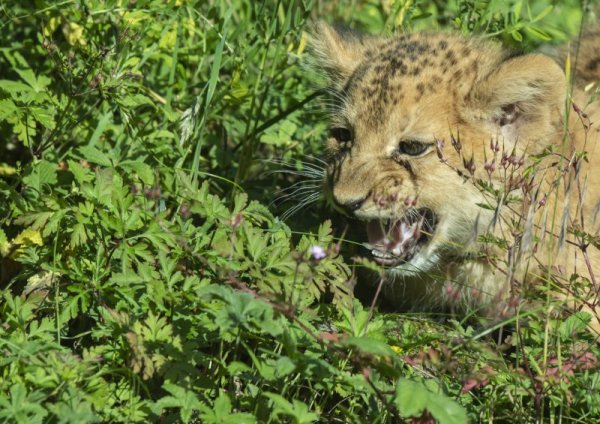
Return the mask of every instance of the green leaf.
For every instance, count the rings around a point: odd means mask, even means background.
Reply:
[[[530,25],[525,27],[525,31],[529,33],[532,37],[543,41],[548,41],[552,40],[552,38],[547,32],[542,29],[532,25]]]
[[[118,165],[127,170],[134,171],[143,183],[150,186],[154,184],[155,176],[155,170],[149,165],[143,162],[139,161],[123,161]]]
[[[5,80],[0,80],[0,89],[12,94],[14,93],[18,93],[22,92],[31,91],[31,87],[26,84],[19,81]]]
[[[574,313],[561,323],[559,329],[560,335],[563,340],[569,340],[575,335],[585,330],[592,317],[590,313],[583,311],[578,312]]]
[[[0,228],[0,257],[3,256],[7,255],[10,249],[10,244],[6,235],[6,234],[2,228]]]
[[[50,129],[54,129],[55,127],[54,114],[48,109],[40,107],[29,107],[28,109],[34,119],[44,126],[45,128]]]
[[[93,174],[89,169],[85,168],[77,162],[69,159],[67,162],[70,171],[73,175],[78,184],[81,186],[93,180],[94,178]]]
[[[133,95],[129,95],[119,98],[118,101],[122,106],[129,108],[135,108],[144,105],[149,105],[154,106],[154,102],[148,97],[142,94],[135,94]]]
[[[423,413],[429,402],[430,393],[424,385],[410,380],[402,378],[398,382],[396,389],[395,403],[400,413],[405,417],[415,417],[419,416]]]
[[[172,395],[170,396],[166,396],[158,400],[156,404],[157,408],[179,408],[182,421],[186,423],[191,421],[193,411],[201,408],[204,406],[198,399],[194,392],[174,384],[167,382],[163,384],[163,388]]]
[[[54,185],[57,181],[57,165],[44,160],[41,160],[31,166],[30,173],[23,178],[24,183],[29,187],[41,193],[43,185]]]
[[[348,337],[342,342],[346,345],[354,347],[365,353],[377,356],[392,356],[394,353],[390,346],[383,341],[370,338],[366,337]]]
[[[86,228],[83,222],[78,222],[73,226],[71,236],[71,241],[70,243],[71,247],[75,247],[80,246],[86,243],[88,239]]]
[[[226,393],[221,392],[215,401],[212,409],[210,409],[205,406],[201,407],[200,422],[207,424],[252,424],[256,423],[256,419],[251,414],[245,413],[239,413],[233,412],[230,398]]]
[[[96,164],[106,167],[111,167],[112,163],[111,159],[104,153],[98,149],[92,146],[84,146],[79,148],[80,153],[83,159]]]
[[[401,378],[398,382],[396,388],[396,394],[394,398],[394,402],[400,413],[404,418],[419,417],[426,409],[434,417],[439,424],[464,424],[468,423],[468,417],[464,408],[460,405],[442,393],[436,393],[432,391],[423,383]]]
[[[280,395],[275,393],[268,393],[268,392],[263,395],[273,402],[273,413],[276,415],[282,415],[291,416],[296,424],[308,424],[317,421],[319,417],[316,413],[310,411],[309,407],[304,403],[295,399],[291,402]]]
[[[13,115],[16,111],[17,113],[17,107],[14,102],[10,99],[4,99],[0,100],[0,121],[3,121],[7,119],[7,117]],[[2,83],[0,81],[0,87]]]
[[[13,125],[13,130],[17,137],[24,145],[29,147],[31,140],[36,134],[36,126],[34,118],[31,114],[26,114],[20,110],[17,113],[7,117],[7,121]]]
[[[20,424],[33,424],[42,423],[44,418],[48,415],[41,402],[44,397],[42,393],[38,392],[28,393],[26,388],[22,383],[18,383],[10,388],[10,395],[7,400],[5,396],[0,396],[0,420],[3,422],[12,422]]]

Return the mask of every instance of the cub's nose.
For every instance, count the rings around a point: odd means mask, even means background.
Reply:
[[[367,196],[362,198],[348,199],[339,199],[334,196],[334,201],[336,205],[349,215],[351,215],[363,205],[367,198]]]

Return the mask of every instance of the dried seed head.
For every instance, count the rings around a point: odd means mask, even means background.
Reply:
[[[573,103],[572,104],[573,108],[576,113],[581,117],[587,120],[588,116],[577,104]]]
[[[491,160],[490,161],[485,163],[484,165],[484,169],[491,175],[496,169],[496,166],[495,161]]]
[[[191,211],[190,206],[186,203],[182,203],[179,209],[179,213],[182,218],[187,219],[191,216]]]
[[[42,47],[46,50],[50,52],[50,51],[54,50],[56,46],[49,40],[45,38],[42,43]]]
[[[519,306],[521,302],[519,298],[515,296],[513,296],[509,299],[508,303],[508,307],[516,309]]]
[[[236,213],[231,220],[231,226],[235,229],[237,228],[243,223],[244,219],[243,215],[240,213]]]
[[[472,175],[473,175],[476,169],[476,168],[473,155],[472,157],[471,155],[470,159],[463,158],[463,164],[465,169]]]
[[[494,139],[490,139],[490,150],[494,152],[494,153],[498,153],[500,150],[500,146],[498,140],[494,141]]]
[[[455,138],[452,134],[451,137],[451,143],[455,150],[459,153],[461,152],[462,146],[460,140]]]
[[[102,77],[101,73],[97,73],[91,81],[90,80],[89,87],[92,88],[92,89],[97,87],[102,80]]]
[[[436,139],[436,152],[438,157],[442,162],[446,162],[446,158],[443,152],[443,151],[445,144],[444,140],[438,139]]]
[[[508,190],[511,191],[522,187],[524,180],[522,176],[514,175],[516,176],[511,175],[508,182]]]

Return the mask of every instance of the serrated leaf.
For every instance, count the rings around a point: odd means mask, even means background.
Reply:
[[[123,161],[118,165],[125,169],[134,171],[138,176],[143,183],[150,186],[154,184],[155,178],[155,172],[153,168],[149,165],[143,162],[137,161]]]
[[[43,125],[46,129],[55,129],[55,123],[53,113],[48,109],[43,108],[39,107],[31,107],[28,109],[36,121]]]
[[[114,181],[113,174],[113,170],[109,168],[105,169],[98,169],[96,172],[96,183],[94,189],[94,195],[97,201],[104,205],[108,206],[112,206],[112,194],[115,187],[113,183]]]
[[[172,395],[170,396],[166,396],[158,400],[157,405],[160,408],[180,408],[180,416],[183,422],[190,422],[194,409],[199,409],[204,406],[198,399],[194,392],[191,391],[171,383],[164,383],[163,388]]]
[[[8,93],[14,94],[15,93],[19,93],[32,90],[30,86],[24,83],[19,81],[5,80],[0,80],[0,89]]]
[[[456,402],[442,393],[436,393],[432,391],[423,383],[409,380],[405,378],[400,378],[396,387],[396,394],[394,398],[394,402],[399,411],[402,416],[407,418],[420,416],[425,410],[429,411],[439,424],[464,424],[468,423],[468,417],[464,408]]]
[[[108,155],[107,155],[98,149],[92,146],[85,146],[79,148],[82,158],[90,162],[106,167],[112,167],[112,162]]]
[[[71,247],[75,247],[80,246],[86,243],[88,239],[85,226],[82,222],[77,222],[73,227],[71,235],[70,243]]]
[[[23,178],[24,183],[29,187],[34,189],[39,192],[42,190],[43,185],[54,185],[57,181],[57,165],[44,160],[42,160],[32,165],[30,173]]]
[[[583,311],[579,311],[571,315],[564,321],[560,325],[559,330],[562,340],[569,340],[576,334],[585,330],[592,317],[590,313]]]
[[[319,417],[318,415],[310,411],[309,407],[304,403],[295,399],[291,402],[280,395],[275,393],[265,393],[265,397],[269,398],[274,404],[274,412],[277,416],[281,414],[290,416],[294,418],[294,422],[298,424],[308,424],[317,421]]]
[[[17,136],[17,137],[24,145],[29,147],[31,139],[37,134],[35,121],[32,115],[28,114],[23,117],[21,113],[17,113],[7,117],[7,121],[13,125],[13,131]]]
[[[16,111],[17,113],[17,107],[14,102],[10,99],[3,99],[1,100],[0,101],[0,121],[6,120],[7,117],[13,115]],[[0,87],[2,83],[0,81]]]
[[[118,101],[122,106],[130,108],[135,108],[144,105],[149,105],[154,106],[154,102],[148,97],[142,94],[138,93],[133,95],[127,95],[118,99]]]
[[[84,167],[77,162],[69,159],[67,161],[69,170],[73,175],[75,179],[80,186],[93,180],[94,176],[90,170]]]

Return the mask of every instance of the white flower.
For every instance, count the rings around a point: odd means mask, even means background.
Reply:
[[[320,246],[318,245],[314,245],[309,248],[309,254],[310,252],[312,258],[316,260],[320,260],[326,257],[326,253],[324,249]]]

